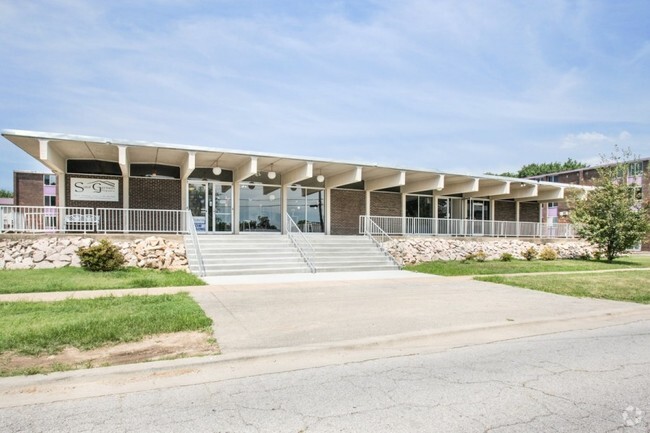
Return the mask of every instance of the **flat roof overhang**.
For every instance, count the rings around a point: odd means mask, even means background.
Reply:
[[[350,162],[288,155],[162,143],[55,133],[17,130],[4,130],[1,135],[56,173],[65,173],[67,159],[93,159],[115,162],[120,165],[123,175],[128,176],[129,165],[133,163],[154,163],[181,167],[181,178],[187,179],[195,168],[211,168],[218,167],[233,171],[235,181],[243,181],[259,172],[274,171],[281,175],[282,184],[293,184],[322,174],[325,178],[324,186],[330,188],[340,187],[363,181],[366,191],[373,191],[398,188],[403,193],[414,194],[435,191],[435,195],[461,195],[467,198],[545,202],[550,201],[564,201],[564,191],[570,188],[588,191],[590,187],[488,175],[474,175],[443,172],[434,170],[381,166],[375,164]]]

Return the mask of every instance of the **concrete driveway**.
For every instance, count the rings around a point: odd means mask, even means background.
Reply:
[[[449,335],[471,332],[505,333],[508,328],[536,325],[530,335],[574,328],[576,321],[596,318],[600,320],[630,320],[636,313],[647,317],[650,313],[650,307],[631,303],[569,297],[475,281],[465,278],[450,278],[400,271],[346,274],[316,274],[287,277],[284,281],[275,276],[222,279],[204,290],[191,292],[195,298],[213,319],[215,334],[224,355],[246,352],[257,353],[261,350],[288,348],[368,345],[418,339],[433,335]],[[572,322],[565,327],[557,325]]]

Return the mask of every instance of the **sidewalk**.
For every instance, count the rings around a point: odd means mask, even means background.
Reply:
[[[0,378],[0,408],[43,402],[225,380],[232,378],[368,360],[374,358],[436,352],[464,346],[579,329],[590,329],[650,319],[650,306],[614,301],[568,297],[488,283],[404,272],[389,274],[368,274],[365,279],[306,278],[285,282],[254,279],[208,286],[108,291],[117,295],[132,293],[170,293],[181,290],[190,292],[214,321],[215,336],[222,350],[223,355],[154,362],[32,376]],[[63,295],[58,293],[3,296],[28,296],[40,298]],[[98,292],[74,292],[75,297],[106,295]]]

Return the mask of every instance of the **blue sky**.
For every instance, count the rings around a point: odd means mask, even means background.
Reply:
[[[514,171],[525,163],[562,161],[569,157],[595,164],[618,143],[642,156],[650,156],[650,7],[649,1],[492,1],[358,0],[354,1],[174,0],[48,1],[0,0],[0,129],[26,129],[293,154],[467,173]],[[0,188],[12,188],[11,171],[39,169],[40,165],[6,140],[1,139]]]

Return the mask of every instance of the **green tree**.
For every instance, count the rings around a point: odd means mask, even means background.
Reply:
[[[0,198],[12,198],[13,196],[13,192],[5,189],[0,189]]]
[[[568,158],[566,162],[536,163],[525,164],[523,167],[516,172],[506,172],[498,174],[502,176],[520,178],[524,178],[546,174],[568,171],[587,167],[587,165],[572,159],[573,158]],[[486,174],[492,174],[491,172]]]
[[[598,176],[594,181],[595,189],[582,197],[575,196],[570,199],[571,213],[571,222],[575,224],[578,235],[584,239],[596,245],[607,261],[611,262],[622,253],[631,248],[647,236],[650,231],[650,201],[641,202],[635,194],[636,187],[627,183],[627,171],[629,164],[625,162],[630,160],[630,152],[617,150],[618,154],[614,154],[609,158],[603,158],[603,166],[598,169]]]

